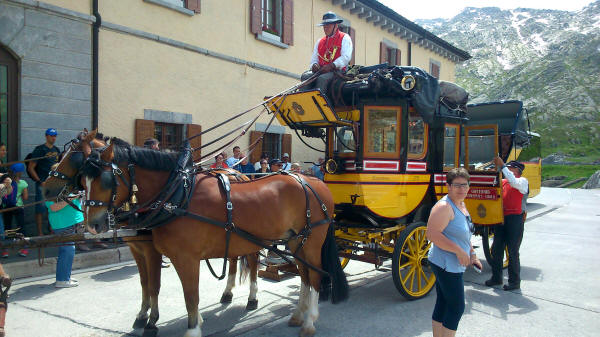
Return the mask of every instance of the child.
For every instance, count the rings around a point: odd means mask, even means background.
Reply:
[[[16,163],[11,165],[9,169],[12,179],[12,192],[3,198],[3,203],[6,208],[19,207],[15,209],[4,213],[3,216],[6,229],[12,229],[12,220],[14,215],[17,221],[17,225],[20,233],[23,233],[25,223],[24,218],[24,208],[23,210],[24,203],[23,201],[28,199],[28,183],[20,177],[25,170],[25,167],[23,163]],[[26,257],[29,252],[27,248],[21,248],[18,253],[19,256]]]
[[[74,234],[77,226],[84,221],[83,213],[73,208],[65,201],[46,201],[45,203],[48,210],[49,223],[55,234]],[[75,247],[74,242],[67,242],[59,247],[59,251],[56,270],[56,280],[55,287],[62,288],[74,287],[78,286],[78,281],[71,277],[72,265],[75,253]],[[82,195],[69,197],[69,200],[81,210],[81,203],[80,199]]]
[[[3,174],[0,178],[0,199],[7,195],[12,193],[12,180],[8,174]],[[5,231],[3,219],[3,216],[0,216],[0,239],[4,240],[5,236],[4,235]],[[1,256],[6,259],[9,255],[8,250],[4,248],[2,251]],[[4,146],[0,145],[0,148]]]

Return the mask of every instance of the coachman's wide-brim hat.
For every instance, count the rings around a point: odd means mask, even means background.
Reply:
[[[330,12],[325,13],[322,18],[322,22],[316,26],[323,26],[327,24],[334,24],[343,22],[343,19],[339,18],[335,13],[330,11]]]
[[[511,161],[506,164],[507,167],[511,167],[516,168],[520,170],[520,172],[523,172],[525,168],[525,165],[517,161]]]

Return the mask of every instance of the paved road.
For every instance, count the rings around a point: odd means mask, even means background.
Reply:
[[[522,272],[522,291],[507,292],[482,286],[490,274],[489,266],[484,263],[484,273],[477,274],[470,270],[465,273],[466,310],[456,336],[598,336],[600,326],[600,190],[575,190],[544,188],[539,196],[529,201],[530,213],[521,250]],[[76,288],[55,290],[50,279],[21,282],[12,288],[6,326],[8,336],[138,336],[142,333],[130,329],[140,304],[139,278],[134,264],[126,263],[92,271],[83,271],[76,275],[82,285]],[[390,272],[374,270],[369,264],[351,261],[346,270],[351,284],[350,300],[338,305],[320,304],[320,317],[316,325],[318,336],[431,336],[430,319],[436,292],[420,300],[408,302],[395,290]],[[211,278],[203,263],[201,275],[200,308],[205,321],[203,328],[203,336],[296,336],[299,329],[287,327],[287,319],[298,296],[299,280],[294,277],[278,283],[259,280],[259,309],[250,313],[244,310],[248,290],[246,284],[234,289],[234,302],[227,307],[218,303],[225,282],[219,282]],[[187,320],[180,283],[173,268],[163,269],[159,319],[160,336],[181,336],[185,332]]]

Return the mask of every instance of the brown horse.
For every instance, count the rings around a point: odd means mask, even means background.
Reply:
[[[298,304],[289,321],[289,325],[302,326],[300,333],[303,337],[315,334],[314,322],[318,319],[318,302],[322,276],[318,270],[323,269],[331,282],[332,299],[334,303],[344,300],[348,294],[348,284],[340,265],[331,224],[312,227],[304,238],[295,233],[306,233],[307,218],[314,223],[332,220],[333,198],[325,184],[316,178],[301,177],[311,185],[306,190],[294,177],[287,175],[273,175],[250,182],[231,184],[231,199],[233,206],[233,222],[237,228],[247,232],[264,241],[287,240],[290,250],[296,253],[296,260],[301,278],[301,288]],[[89,231],[94,232],[107,230],[107,214],[109,202],[118,207],[128,201],[129,196],[126,184],[116,184],[117,179],[130,177],[127,164],[134,164],[136,179],[139,191],[137,196],[140,203],[152,201],[166,186],[170,173],[176,166],[174,157],[166,154],[129,146],[117,145],[113,142],[101,152],[96,150],[87,160],[83,170],[87,200],[84,210]],[[185,337],[200,336],[202,319],[198,312],[199,293],[198,289],[200,260],[223,257],[225,253],[226,231],[221,227],[189,216],[177,218],[165,225],[153,229],[153,243],[158,252],[169,257],[174,265],[182,283],[188,316],[188,328]],[[215,176],[200,173],[195,176],[195,186],[187,211],[225,224],[226,219],[226,195]],[[229,245],[228,257],[247,255],[259,251],[262,247],[234,234]],[[103,205],[90,208],[90,200],[102,201]],[[315,270],[297,260],[306,260]]]
[[[141,308],[136,318],[132,328],[137,329],[145,328],[145,335],[150,336],[157,333],[156,324],[159,315],[158,308],[158,296],[160,289],[161,267],[161,254],[154,248],[152,231],[147,233],[149,234],[123,238],[129,247],[136,262],[140,276],[140,282],[142,290],[142,301]],[[44,198],[51,198],[77,190],[78,179],[75,179],[78,175],[84,160],[88,157],[93,149],[105,147],[107,143],[101,138],[97,138],[97,131],[84,131],[77,136],[77,141],[70,144],[67,148],[54,171],[57,175],[51,174],[44,183]],[[256,309],[258,302],[256,297],[257,289],[258,254],[250,254],[240,261],[241,268],[240,281],[244,280],[246,275],[250,275],[250,292],[246,309],[251,310]],[[227,285],[221,299],[221,303],[231,303],[233,295],[231,290],[235,285],[238,257],[230,257],[229,262],[229,269]],[[228,174],[232,181],[245,181],[249,179],[235,170],[222,172]],[[150,309],[150,316],[147,314]]]

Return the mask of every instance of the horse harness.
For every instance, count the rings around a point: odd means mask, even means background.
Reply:
[[[327,207],[313,188],[304,178],[294,173],[283,171],[274,174],[290,175],[302,186],[305,195],[306,207],[306,223],[302,230],[297,233],[290,229],[290,237],[283,240],[264,240],[236,226],[233,221],[233,214],[234,206],[231,200],[231,186],[228,176],[222,173],[216,173],[216,177],[224,191],[226,199],[225,207],[227,220],[223,222],[187,211],[195,182],[194,175],[200,172],[188,165],[191,154],[190,144],[185,144],[179,159],[177,169],[173,171],[166,185],[170,187],[160,193],[157,197],[143,205],[138,205],[135,195],[136,189],[134,164],[128,164],[128,169],[130,184],[124,179],[122,170],[114,163],[88,157],[86,163],[100,168],[109,166],[111,170],[101,170],[100,179],[103,187],[111,190],[111,196],[108,203],[98,200],[85,200],[82,205],[93,207],[107,207],[107,214],[106,221],[109,228],[114,230],[116,223],[127,222],[126,228],[141,230],[150,230],[168,223],[176,217],[184,216],[223,228],[226,232],[226,242],[222,274],[218,277],[207,259],[206,261],[213,276],[220,280],[224,279],[231,235],[233,233],[254,244],[273,252],[291,264],[290,256],[323,275],[328,275],[326,271],[312,265],[302,258],[297,256],[297,252],[301,249],[310,235],[313,228],[322,225],[331,223],[332,220],[327,212]],[[310,200],[309,189],[319,203],[325,218],[316,222],[311,222]],[[114,202],[117,198],[117,191],[119,178],[129,188],[129,195],[122,207],[115,208]],[[278,249],[274,245],[285,244],[294,239],[301,239],[299,246],[293,253]]]

